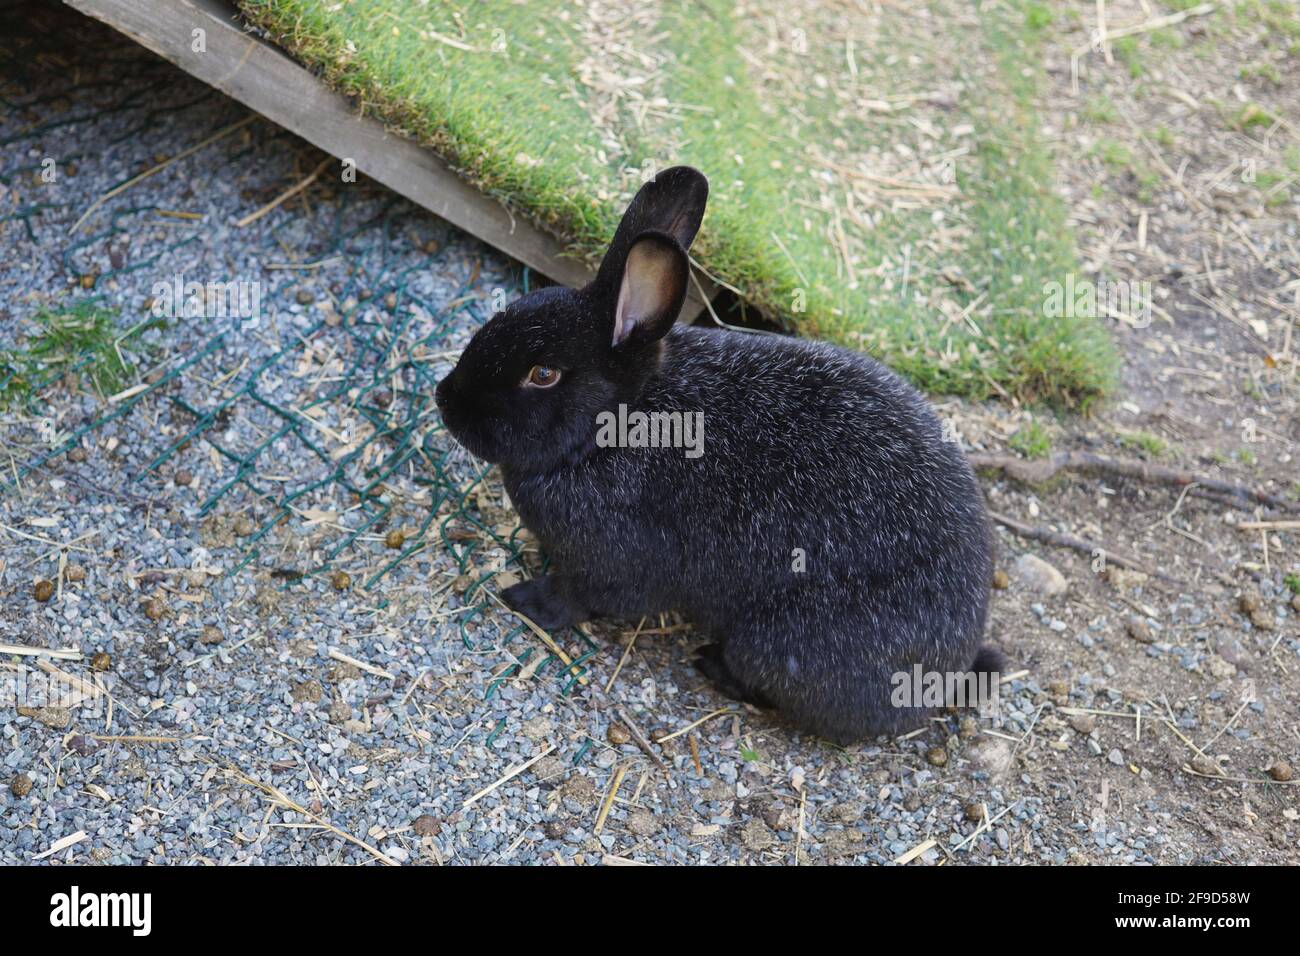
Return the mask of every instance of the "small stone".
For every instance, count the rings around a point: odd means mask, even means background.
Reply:
[[[184,487],[188,486],[192,483],[193,479],[192,473],[184,469],[180,469],[174,475],[174,483],[178,486]]]
[[[1010,587],[1010,577],[1003,569],[995,569],[992,576],[992,588],[999,590],[1004,590]]]
[[[1125,623],[1126,632],[1130,638],[1144,644],[1153,644],[1155,639],[1147,622],[1140,618],[1128,618]]]
[[[1300,614],[1300,594],[1293,596],[1290,602],[1290,605],[1293,611]]]
[[[67,745],[69,749],[80,756],[84,757],[93,755],[98,749],[98,743],[92,738],[85,735],[77,734],[68,739]]]
[[[81,565],[75,564],[70,564],[65,569],[65,579],[71,583],[80,583],[84,581],[86,577],[86,571]]]
[[[204,645],[215,645],[224,642],[224,636],[220,629],[213,625],[206,625],[202,630],[200,637],[200,643]]]
[[[610,743],[614,745],[619,746],[629,743],[631,736],[628,730],[621,723],[612,723],[607,730],[607,738]]]
[[[403,532],[399,530],[391,530],[386,534],[385,541],[385,546],[390,549],[400,549],[404,546],[406,538]]]
[[[904,807],[907,812],[915,812],[921,808],[923,801],[919,793],[913,792],[909,792],[904,799]]]
[[[1209,776],[1221,776],[1222,774],[1218,764],[1206,756],[1198,753],[1190,762],[1192,769],[1198,773]]]
[[[151,598],[144,602],[143,609],[145,614],[150,620],[157,621],[163,618],[166,612],[166,605],[159,597]]]
[[[943,747],[939,746],[929,748],[926,752],[926,758],[929,763],[934,766],[939,767],[945,766],[948,761],[948,753]]]
[[[1118,749],[1112,749],[1109,753],[1107,758],[1110,763],[1119,766],[1123,766],[1125,762],[1122,752]]]
[[[1085,714],[1076,714],[1070,716],[1068,720],[1071,727],[1079,734],[1086,736],[1092,733],[1096,726],[1096,721],[1094,716]]]
[[[110,656],[106,653],[101,651],[94,654],[91,659],[90,664],[93,670],[102,672],[110,670],[112,665]]]
[[[1273,780],[1280,782],[1287,782],[1292,780],[1294,775],[1292,767],[1285,761],[1276,759],[1268,769],[1268,773]]]
[[[543,826],[543,831],[547,839],[552,840],[559,840],[564,839],[567,831],[566,827],[561,821],[555,820],[547,820]]]
[[[1024,554],[1017,560],[1013,570],[1018,581],[1030,590],[1047,595],[1058,595],[1067,590],[1068,583],[1060,571],[1048,562],[1032,554]]]
[[[36,601],[44,603],[49,601],[52,597],[55,590],[54,585],[50,581],[42,579],[36,582],[33,592]]]
[[[1220,680],[1230,678],[1236,675],[1237,669],[1234,665],[1215,653],[1208,658],[1207,665],[1211,675],[1215,678]]]
[[[554,725],[551,719],[543,714],[524,720],[521,729],[523,735],[529,739],[536,741],[546,739],[554,729]]]
[[[763,821],[756,817],[750,819],[741,830],[741,841],[748,850],[757,852],[775,845],[777,840]]]
[[[1275,629],[1276,625],[1271,614],[1261,607],[1249,613],[1249,618],[1251,623],[1256,629],[1266,631],[1271,631]]]
[[[659,830],[660,826],[658,817],[653,813],[647,810],[638,810],[629,814],[626,823],[627,830],[635,836],[643,838],[651,836]]]
[[[348,573],[340,570],[332,573],[330,577],[330,583],[335,590],[342,591],[347,590],[351,585],[351,578]]]
[[[33,785],[32,779],[25,773],[19,773],[13,777],[10,783],[10,789],[12,794],[17,798],[23,798],[27,796],[32,789]]]
[[[291,696],[294,701],[301,703],[317,703],[321,700],[323,693],[320,683],[314,680],[309,680],[295,683],[291,690]]]
[[[440,832],[442,828],[442,822],[437,818],[428,814],[423,814],[416,818],[411,824],[413,832],[418,836],[423,837],[436,837]]]

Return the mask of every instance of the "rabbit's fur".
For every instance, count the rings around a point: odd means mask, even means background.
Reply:
[[[896,674],[994,669],[996,653],[981,649],[991,577],[990,534],[979,488],[958,445],[944,439],[939,421],[921,396],[893,372],[861,354],[810,341],[672,325],[686,293],[688,248],[702,217],[708,183],[693,169],[678,167],[661,173],[635,197],[594,282],[582,290],[545,289],[521,298],[479,330],[437,393],[445,424],[470,451],[500,465],[509,496],[554,563],[552,572],[503,591],[508,604],[546,628],[562,628],[603,614],[631,619],[675,608],[710,639],[696,663],[724,694],[779,711],[796,725],[841,743],[916,727],[929,711],[890,703]],[[703,413],[703,454],[690,458],[681,447],[601,447],[596,443],[598,413],[616,411],[621,402],[630,410]],[[543,389],[524,383],[534,365],[560,370],[559,383]]]

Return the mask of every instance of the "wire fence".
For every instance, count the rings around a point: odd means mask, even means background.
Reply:
[[[257,135],[223,135],[244,112],[96,23],[71,24],[94,35],[68,38],[69,21],[50,25],[30,3],[0,6],[21,28],[0,44],[0,184],[0,233],[18,255],[46,261],[76,301],[114,307],[141,300],[144,287],[181,290],[179,265],[220,258],[260,264],[257,314],[186,316],[183,294],[163,321],[122,322],[114,346],[132,356],[136,380],[113,396],[98,396],[80,416],[42,435],[39,422],[68,379],[98,359],[90,353],[32,380],[8,431],[0,495],[20,493],[25,482],[72,467],[87,447],[130,447],[131,455],[113,459],[98,480],[121,488],[183,482],[197,493],[194,521],[220,519],[227,533],[216,548],[228,552],[225,575],[260,574],[289,590],[312,578],[368,593],[383,608],[386,578],[413,555],[436,550],[454,561],[469,610],[457,616],[460,637],[473,650],[501,561],[484,570],[475,557],[499,548],[507,566],[521,572],[525,547],[517,520],[484,494],[488,471],[467,460],[443,430],[433,399],[435,384],[457,356],[455,344],[502,300],[528,288],[529,274],[516,268],[517,287],[488,286],[467,239],[425,212],[372,185],[326,185],[301,206],[285,202],[250,229],[212,228],[211,217],[176,209],[217,158],[224,169],[248,171],[284,151],[315,153],[306,145],[263,123]],[[519,626],[501,640],[513,658],[485,691],[489,697],[520,670],[554,677],[567,695],[597,647],[577,629],[565,639],[578,649],[567,663]],[[95,180],[87,171],[142,142],[181,138],[214,146],[178,161],[178,150],[137,160],[119,177]],[[95,186],[43,190],[44,150],[57,141],[57,168]],[[16,320],[0,329],[0,347],[14,347],[28,309],[14,309]],[[51,78],[62,60],[78,57],[70,83]],[[162,221],[171,230],[162,242],[142,242]],[[15,370],[0,365],[0,396],[13,381]],[[157,317],[156,294],[143,301]],[[315,278],[305,301],[303,276]]]

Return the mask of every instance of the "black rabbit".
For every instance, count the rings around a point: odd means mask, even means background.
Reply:
[[[691,167],[674,167],[643,186],[630,205],[594,280],[583,289],[549,288],[529,293],[478,330],[436,395],[446,428],[472,453],[500,466],[510,500],[553,560],[553,572],[505,589],[503,600],[544,628],[557,630],[603,614],[631,618],[675,608],[711,639],[697,658],[700,670],[726,695],[779,711],[796,725],[840,743],[918,726],[929,711],[892,700],[898,674],[988,672],[998,667],[998,653],[981,647],[991,578],[990,536],[981,494],[964,456],[920,395],[893,372],[861,354],[807,340],[674,325],[688,288],[688,249],[706,209],[707,179]],[[681,438],[663,425],[704,421],[690,447],[645,447],[645,429],[610,448],[610,420],[644,412],[664,438]]]

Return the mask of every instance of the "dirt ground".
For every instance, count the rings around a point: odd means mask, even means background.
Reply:
[[[1075,93],[1070,54],[1090,42],[1082,28],[1062,35],[1049,51],[1050,92],[1046,116],[1086,270],[1095,277],[1151,283],[1156,307],[1151,322],[1114,320],[1109,323],[1124,360],[1117,397],[1086,420],[1034,415],[1056,450],[1073,449],[1154,463],[1294,496],[1300,479],[1297,363],[1300,286],[1296,195],[1300,71],[1287,35],[1249,15],[1221,16],[1184,21],[1158,46],[1145,34],[1140,45],[1108,65],[1100,53],[1085,53]],[[1102,475],[1074,474],[1033,489],[999,480],[986,485],[991,508],[1030,525],[1049,527],[1132,556],[1178,580],[1167,584],[1108,564],[1093,554],[1046,548],[1002,531],[1003,566],[1028,549],[1062,570],[1070,589],[1034,613],[1035,598],[1012,587],[996,599],[991,635],[1042,684],[1044,707],[1034,733],[1014,751],[1024,779],[1072,807],[1065,816],[1087,820],[1103,813],[1174,837],[1168,861],[1186,854],[1223,863],[1300,861],[1296,789],[1268,782],[1266,769],[1300,755],[1300,599],[1294,596],[1300,544],[1296,530],[1240,530],[1234,525],[1267,517],[1262,506],[1231,506],[1186,490]],[[965,437],[997,444],[1029,418],[991,409],[957,411]],[[1108,4],[1112,27],[1150,21],[1147,3]],[[1088,759],[1080,731],[1095,724],[1104,755]],[[1273,118],[1243,129],[1235,119],[1256,105]],[[1064,716],[1061,704],[1105,714]],[[1092,10],[1079,5],[1081,19],[1092,29]],[[1043,623],[1050,619],[1067,622],[1059,633]]]

